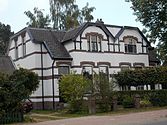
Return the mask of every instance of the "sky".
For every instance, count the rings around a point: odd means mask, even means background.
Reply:
[[[96,8],[93,13],[94,18],[93,22],[97,21],[96,20],[101,18],[104,22],[106,24],[124,26],[130,26],[139,27],[142,31],[143,27],[142,24],[140,22],[136,22],[136,17],[137,16],[133,15],[133,10],[130,8],[131,4],[132,3],[128,3],[124,1],[126,0],[76,0],[77,5],[78,3],[79,8],[81,8],[85,6],[88,1],[90,7],[91,6],[92,6]],[[49,14],[49,0],[0,0],[0,22],[4,24],[8,24],[11,26],[11,30],[15,32],[15,33],[27,26],[26,24],[29,20],[25,14],[24,13],[24,12],[30,10],[32,13],[34,7],[39,7],[37,8],[46,10],[44,12],[45,14]]]

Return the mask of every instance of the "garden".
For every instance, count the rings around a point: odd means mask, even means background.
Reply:
[[[157,107],[167,106],[167,92],[166,88],[167,84],[167,68],[165,67],[155,67],[153,68],[149,68],[133,70],[127,70],[121,71],[116,74],[112,75],[113,80],[109,80],[108,76],[104,73],[100,72],[99,74],[94,73],[93,77],[88,75],[83,75],[72,73],[71,74],[62,76],[61,80],[60,81],[60,87],[61,95],[66,103],[68,104],[68,111],[71,113],[76,113],[78,112],[83,113],[87,113],[92,114],[100,112],[108,112],[118,110],[121,108],[124,109],[129,108],[136,108],[155,107],[159,106]],[[154,89],[150,90],[141,90],[117,91],[113,91],[115,85],[122,86],[135,87],[139,86],[144,85],[148,88],[148,86],[150,86]],[[161,84],[163,89],[159,90],[154,90],[156,89],[155,88],[151,86],[155,86],[157,84]]]

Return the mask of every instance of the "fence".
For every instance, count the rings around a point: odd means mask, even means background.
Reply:
[[[18,122],[23,122],[23,113],[21,112],[15,112],[11,113],[7,113],[3,116],[0,118],[0,124],[6,124]]]

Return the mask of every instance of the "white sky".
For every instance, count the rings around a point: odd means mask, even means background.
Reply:
[[[105,24],[118,25],[125,26],[134,26],[138,27],[142,30],[143,27],[142,26],[140,22],[135,22],[136,16],[133,15],[133,10],[130,9],[131,4],[130,3],[126,3],[125,0],[76,0],[80,8],[84,7],[86,4],[86,2],[89,2],[89,6],[93,6],[96,7],[96,11],[95,9],[93,13],[94,19],[95,22],[97,19],[98,18],[102,18]],[[40,9],[45,9],[44,13],[50,14],[49,13],[49,0],[0,0],[0,22],[5,24],[9,24],[14,32],[16,32],[26,27],[26,22],[30,21],[29,20],[23,12],[29,10],[32,11],[34,7],[38,7]]]

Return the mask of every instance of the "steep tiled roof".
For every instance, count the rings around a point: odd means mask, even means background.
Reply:
[[[94,26],[99,27],[109,36],[114,39],[114,37],[106,27],[105,24],[101,23],[97,23],[87,22],[88,23],[83,23],[83,24],[77,27],[66,32],[64,37],[62,41],[63,42],[65,42],[71,40],[76,39],[76,37],[82,33],[88,26]]]
[[[67,58],[71,59],[71,58],[68,52],[64,46],[63,46],[61,42],[65,34],[65,32],[61,31],[57,31],[46,29],[30,28],[28,28],[28,31],[32,40],[34,41],[32,42],[38,43],[43,42],[50,53],[52,58],[62,58],[67,59]]]
[[[66,32],[66,34],[65,34],[63,39],[62,42],[67,41],[72,39],[83,29],[86,24],[86,23],[83,24],[77,27]]]
[[[0,72],[10,74],[12,74],[15,69],[14,65],[9,56],[0,56]]]

